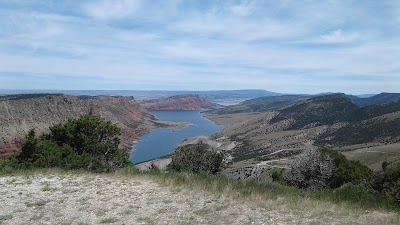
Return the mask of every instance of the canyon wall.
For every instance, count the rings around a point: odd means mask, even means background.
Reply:
[[[77,117],[83,114],[91,114],[98,115],[116,124],[123,129],[121,139],[123,147],[128,149],[137,138],[141,135],[148,132],[151,128],[155,126],[153,122],[154,116],[148,110],[138,103],[131,97],[124,97],[98,96],[94,97],[88,96],[71,96],[59,94],[25,94],[23,95],[12,95],[0,96],[0,157],[7,157],[19,151],[24,140],[25,136],[30,129],[34,128],[37,134],[47,132],[49,127],[54,124],[66,122],[70,118]]]

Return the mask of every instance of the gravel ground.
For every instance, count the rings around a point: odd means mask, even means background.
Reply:
[[[186,187],[169,185],[150,177],[138,175],[130,177],[119,175],[69,174],[54,174],[17,175],[13,176],[0,176],[0,224],[147,224],[381,224],[395,224],[399,218],[397,214],[385,212],[371,212],[360,210],[350,210],[330,203],[307,200],[290,205],[281,197],[274,200],[265,200],[255,197],[250,197],[246,199],[242,197],[235,197],[231,194],[216,194],[200,190],[192,190]]]

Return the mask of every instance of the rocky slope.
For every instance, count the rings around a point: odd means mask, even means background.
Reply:
[[[147,108],[149,110],[196,110],[211,109],[219,107],[217,104],[209,102],[209,101],[197,95],[178,95],[174,96],[143,101],[142,103],[143,107]]]
[[[235,143],[235,148],[227,152],[233,156],[234,166],[230,172],[240,174],[250,174],[261,168],[281,168],[286,166],[288,161],[294,158],[305,149],[316,148],[322,146],[327,146],[336,149],[350,151],[377,146],[393,145],[400,142],[400,103],[389,103],[364,107],[358,107],[344,94],[334,94],[311,98],[295,103],[280,110],[262,113],[244,114],[216,115],[209,118],[229,126],[214,136],[216,140],[227,140]],[[251,172],[243,172],[236,168],[247,170],[251,167]],[[239,121],[232,124],[228,121]]]
[[[154,127],[153,119],[155,117],[151,114],[131,97],[122,97],[100,96],[96,97],[82,96],[72,96],[56,94],[28,94],[24,95],[10,95],[0,97],[0,156],[8,156],[18,151],[20,148],[25,136],[30,129],[34,128],[37,133],[46,132],[51,125],[64,122],[70,118],[89,113],[99,115],[116,124],[124,130],[121,138],[123,147],[127,147],[131,146],[133,141],[138,138],[141,134],[148,132],[150,128]]]

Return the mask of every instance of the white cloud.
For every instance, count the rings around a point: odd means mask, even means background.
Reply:
[[[231,6],[230,9],[233,14],[240,16],[246,16],[250,14],[253,10],[253,6],[248,2],[243,2],[240,4]]]
[[[90,16],[96,19],[105,20],[122,19],[132,15],[139,9],[141,4],[141,0],[104,0],[100,1],[92,2],[84,6],[85,10],[88,14]]]
[[[321,35],[321,42],[325,43],[334,44],[338,44],[349,43],[357,41],[361,39],[361,38],[360,34],[356,33],[346,33],[341,30],[342,29],[338,29],[332,31],[327,34],[323,35]]]
[[[347,87],[359,85],[371,88],[359,80],[379,78],[382,85],[388,80],[397,81],[386,83],[399,84],[400,52],[398,31],[392,27],[398,14],[386,14],[372,18],[364,3],[356,9],[357,21],[352,17],[353,9],[348,7],[347,2],[338,1],[332,6],[323,1],[316,1],[311,4],[298,3],[297,1],[248,1],[238,4],[231,1],[205,3],[186,1],[162,1],[155,3],[151,1],[89,1],[61,11],[53,9],[37,9],[28,11],[13,9],[9,10],[2,8],[0,1],[0,31],[0,72],[10,72],[28,74],[47,74],[47,76],[68,76],[78,79],[83,76],[110,82],[118,88],[118,83],[126,86],[139,83],[164,87],[168,82],[179,85],[179,88],[215,89],[219,87],[236,89],[241,88],[264,88],[276,91],[291,90],[297,88],[295,92],[306,92],[312,88],[316,91],[326,89],[333,84],[342,91],[352,89]],[[351,77],[356,77],[358,81],[351,81]],[[86,12],[82,16],[82,8]]]

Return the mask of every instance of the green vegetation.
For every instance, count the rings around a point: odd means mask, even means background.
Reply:
[[[314,192],[317,198],[326,199],[336,202],[341,202],[346,201],[354,203],[370,205],[372,207],[377,207],[383,205],[394,205],[396,201],[400,201],[400,161],[392,165],[386,162],[382,163],[382,171],[373,171],[358,161],[350,160],[346,159],[340,152],[326,148],[321,148],[316,151],[305,152],[307,153],[292,163],[289,170],[277,170],[272,173],[273,180],[283,185],[291,185],[301,189]]]
[[[194,173],[199,173],[216,174],[222,170],[223,166],[224,156],[222,153],[208,150],[209,146],[201,142],[201,143],[179,147],[172,155],[172,162],[168,165],[168,169],[178,171],[190,171]]]
[[[34,130],[30,130],[22,147],[22,150],[20,154],[0,164],[1,172],[6,172],[15,168],[30,168],[34,167],[43,168],[49,168],[56,167],[68,169],[82,169],[90,171],[102,172],[113,171],[128,164],[128,153],[124,150],[118,147],[120,141],[118,137],[121,132],[120,128],[98,116],[88,115],[84,115],[78,118],[69,120],[64,124],[58,124],[50,127],[50,133],[42,135],[41,137],[36,137]]]
[[[357,161],[345,159],[347,158],[339,152],[328,148],[321,148],[316,151],[310,150],[305,152],[302,157],[292,162],[289,169],[282,174],[284,180],[289,184],[298,187],[298,188],[313,191],[321,191],[329,187],[332,188],[337,188],[347,183],[358,184],[365,184],[372,178],[372,172],[369,168]],[[279,175],[281,174],[274,174],[276,180],[280,180]]]
[[[359,209],[379,210],[384,209],[400,212],[400,205],[395,202],[391,197],[377,193],[366,185],[362,184],[357,185],[350,183],[343,185],[339,188],[335,189],[328,189],[321,192],[310,192],[290,186],[280,184],[275,182],[269,183],[261,183],[254,181],[245,181],[235,180],[222,176],[209,176],[205,174],[196,174],[188,172],[172,172],[174,171],[165,172],[157,170],[146,172],[138,172],[132,171],[127,173],[148,176],[160,182],[170,185],[188,187],[192,189],[196,188],[214,193],[229,194],[236,198],[246,198],[252,196],[263,199],[277,199],[281,197],[286,198],[289,203],[294,205],[308,199],[319,200],[343,204]]]
[[[337,151],[327,148],[321,148],[317,150],[324,154],[326,154],[333,158],[337,168],[329,185],[332,188],[336,188],[341,186],[346,183],[360,184],[368,182],[371,178],[373,173],[369,168],[362,164],[358,161],[350,160],[346,159],[344,155]]]
[[[366,184],[357,184],[347,183],[336,189],[331,189],[320,192],[313,193],[313,197],[318,199],[330,201],[336,203],[342,203],[344,202],[361,208],[370,209],[381,209],[383,208],[388,209],[392,209],[398,211],[400,210],[400,206],[391,197],[384,195],[380,194],[373,190]]]
[[[393,164],[389,164],[385,161],[382,165],[382,170],[377,172],[374,174],[374,178],[372,183],[372,187],[376,190],[383,194],[388,195],[394,198],[398,201],[400,200],[400,162],[395,163]]]

